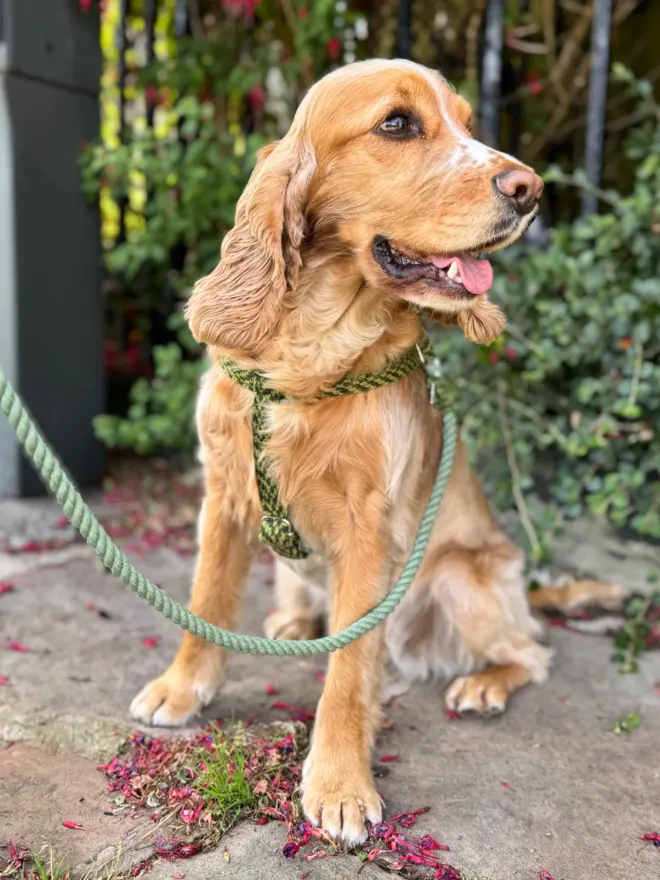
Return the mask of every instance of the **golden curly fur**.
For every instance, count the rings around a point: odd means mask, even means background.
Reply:
[[[309,401],[349,371],[376,370],[421,338],[420,309],[446,324],[458,324],[473,342],[489,342],[503,330],[504,316],[485,296],[446,296],[424,278],[406,281],[388,275],[374,257],[373,242],[378,235],[417,255],[464,253],[507,245],[521,234],[535,213],[516,214],[494,185],[495,176],[516,170],[539,195],[540,179],[514,159],[476,142],[468,131],[470,107],[435,73],[408,62],[371,61],[348,66],[327,76],[308,92],[286,137],[264,150],[237,208],[235,228],[224,238],[220,265],[196,285],[186,313],[195,337],[210,346],[210,356],[229,355],[245,367],[258,368],[273,385],[296,400],[271,406],[271,436],[267,453],[296,526],[313,555],[300,563],[277,563],[278,610],[266,624],[271,637],[312,637],[326,616],[329,632],[343,628],[374,606],[391,587],[407,558],[435,473],[441,447],[442,419],[429,405],[422,371],[378,390],[313,403]],[[386,625],[331,656],[304,774],[303,805],[307,818],[350,845],[366,838],[366,823],[381,819],[381,803],[370,774],[371,751],[380,716],[381,670],[386,647],[406,680],[437,675],[454,680],[445,698],[452,709],[490,713],[502,711],[510,694],[530,681],[544,681],[550,653],[536,641],[538,629],[524,596],[523,556],[498,527],[461,447],[422,568],[408,596]],[[199,524],[200,549],[190,609],[219,626],[233,628],[257,540],[261,512],[252,455],[251,395],[212,364],[202,381],[196,417],[207,489]],[[131,713],[146,723],[182,725],[217,693],[225,661],[223,651],[186,634],[173,665],[134,699]],[[394,113],[404,113],[418,120],[416,136],[398,140],[380,135],[379,125]]]

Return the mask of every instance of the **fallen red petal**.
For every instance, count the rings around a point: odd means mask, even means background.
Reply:
[[[462,717],[459,713],[449,709],[446,709],[445,712],[446,717],[451,720],[460,720],[463,718]]]
[[[11,582],[0,582],[0,595],[6,594],[15,590],[15,584]]]
[[[31,648],[17,641],[13,640],[7,643],[7,649],[13,651],[26,653],[31,651]]]
[[[273,684],[267,684],[265,688],[265,693],[268,695],[276,695],[278,692],[278,688]]]
[[[143,645],[149,648],[155,648],[159,643],[162,637],[160,636],[151,636],[145,637],[142,641]]]
[[[71,821],[66,820],[62,822],[63,826],[69,829],[76,830],[84,830],[82,825],[78,823]]]
[[[9,684],[9,680],[8,676],[4,675],[0,675],[0,686],[6,686]]]
[[[506,782],[502,782],[503,787],[508,790],[512,789],[511,788],[510,784]]]
[[[325,673],[321,672],[315,672],[313,676],[322,682],[325,682],[326,678],[326,677]]]
[[[384,763],[400,763],[400,755],[389,754],[388,755],[384,755],[380,757],[380,761]]]
[[[19,869],[21,865],[21,858],[19,853],[14,845],[12,841],[8,841],[8,846],[10,857]]]

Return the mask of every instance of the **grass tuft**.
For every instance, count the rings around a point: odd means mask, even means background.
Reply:
[[[257,799],[247,778],[245,770],[246,754],[239,738],[231,736],[225,737],[219,731],[214,734],[214,744],[212,752],[204,751],[200,764],[201,768],[196,783],[202,793],[214,819],[225,829],[231,827],[242,818],[252,813],[257,805]]]

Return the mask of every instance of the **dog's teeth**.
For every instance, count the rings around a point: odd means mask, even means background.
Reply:
[[[453,277],[454,282],[458,284],[462,284],[463,283],[461,278],[460,275],[455,275],[454,279]]]
[[[458,267],[457,262],[453,261],[450,265],[449,269],[447,271],[447,275],[450,280],[454,280],[458,273]]]

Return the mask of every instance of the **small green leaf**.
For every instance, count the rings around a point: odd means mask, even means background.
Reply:
[[[628,733],[632,733],[640,727],[641,721],[639,714],[635,713],[629,713],[626,717],[618,720],[614,723],[613,728],[614,733],[619,734],[623,732]]]

